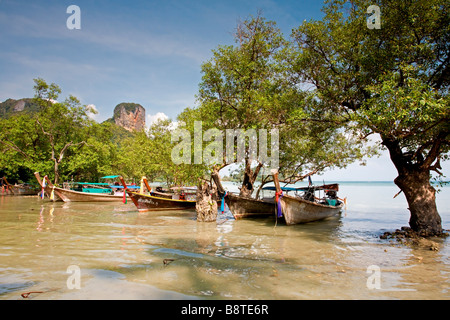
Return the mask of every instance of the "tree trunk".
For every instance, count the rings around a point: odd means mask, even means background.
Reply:
[[[430,183],[430,166],[425,166],[421,155],[416,156],[403,152],[399,144],[398,140],[382,137],[383,144],[389,149],[390,157],[398,172],[398,176],[394,181],[395,183],[405,195],[410,211],[410,218],[409,222],[411,229],[423,236],[428,236],[439,235],[443,233],[441,218],[437,210],[435,194],[435,190]]]
[[[54,181],[55,185],[58,185],[59,181],[59,165],[57,161],[55,159],[54,161],[54,174],[55,176]]]
[[[218,212],[217,204],[217,200],[215,200],[215,195],[217,191],[216,187],[212,187],[207,181],[200,181],[197,190],[196,201],[197,221],[202,222],[215,222],[217,218],[217,210]]]
[[[222,185],[221,182],[219,174],[219,170],[216,168],[214,168],[212,174],[211,172],[211,176],[216,186],[218,195],[218,198],[220,198],[225,194],[225,190]]]
[[[398,176],[394,181],[397,186],[402,190],[406,197],[410,212],[410,217],[409,224],[412,229],[423,236],[430,236],[442,234],[441,218],[436,207],[435,189],[431,185],[429,180],[430,174],[428,171],[415,171],[411,170]]]
[[[240,196],[250,198],[252,197],[253,190],[253,186],[256,180],[260,170],[264,164],[258,162],[258,166],[254,169],[256,170],[252,171],[250,162],[247,158],[246,160],[244,174],[244,176],[242,186],[240,190]]]

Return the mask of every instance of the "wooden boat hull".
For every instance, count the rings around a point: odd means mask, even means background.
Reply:
[[[309,201],[299,198],[286,195],[283,195],[280,199],[283,214],[285,221],[287,225],[291,225],[311,222],[321,220],[339,214],[343,206],[343,203],[341,203],[337,206],[326,205]]]
[[[151,190],[150,195],[161,198],[172,199],[173,193],[166,193],[154,191],[152,191]]]
[[[232,194],[226,194],[225,201],[229,208],[235,219],[249,218],[266,217],[273,216],[275,212],[276,207],[274,202],[270,202],[262,200],[247,198]]]
[[[136,193],[128,191],[128,195],[136,206],[139,212],[153,211],[170,210],[180,210],[195,209],[196,201],[182,200],[177,200],[148,195]]]
[[[6,189],[0,189],[0,195],[15,196],[19,196],[36,195],[39,193],[40,189],[35,189],[25,188],[14,186],[13,186]]]
[[[57,187],[53,187],[55,192],[64,202],[118,202],[123,201],[123,195],[114,195],[98,193],[89,193],[70,190]]]
[[[39,189],[33,189],[23,188],[17,187],[14,191],[14,195],[18,196],[31,195],[37,195],[39,191]]]

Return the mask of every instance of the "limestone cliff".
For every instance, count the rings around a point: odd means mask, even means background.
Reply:
[[[17,113],[33,113],[39,110],[39,106],[33,102],[33,99],[29,98],[24,98],[19,100],[12,99],[8,99],[0,103],[0,118],[8,118]]]
[[[145,130],[145,108],[139,104],[133,103],[120,103],[115,107],[113,117],[105,121],[108,122],[112,122],[130,132]],[[39,111],[39,105],[35,103],[32,98],[24,98],[19,100],[12,99],[8,99],[4,102],[0,102],[0,118],[5,118],[7,119],[13,115],[19,113],[32,114]]]
[[[134,103],[120,103],[115,107],[113,119],[115,124],[120,126],[124,128],[129,131],[142,131],[145,127],[145,109],[141,105]]]

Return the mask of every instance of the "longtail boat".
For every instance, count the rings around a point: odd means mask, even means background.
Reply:
[[[55,200],[60,199],[66,202],[126,202],[126,193],[121,192],[113,194],[109,193],[91,192],[92,190],[88,192],[78,191],[58,187],[53,185],[49,178],[45,175],[42,182],[39,175],[36,171],[35,175],[42,188],[48,196],[50,200],[57,201]],[[111,186],[110,192],[117,186]],[[87,185],[91,183],[89,183],[82,183]],[[43,198],[43,195],[40,196]]]
[[[221,205],[221,209],[223,212],[224,208],[223,202],[225,202],[236,220],[244,218],[248,218],[265,217],[273,216],[275,212],[275,204],[273,199],[259,199],[244,197],[231,193],[225,191],[221,183],[218,173],[215,172],[211,175],[217,187],[218,195],[222,202]]]
[[[196,201],[194,200],[183,200],[164,197],[159,195],[143,194],[136,192],[131,191],[126,184],[122,177],[119,177],[120,180],[125,190],[137,208],[139,212],[169,210],[195,209]]]
[[[2,177],[4,178],[0,178],[0,195],[10,195],[14,196],[31,195],[35,195],[38,193],[39,189],[38,190],[35,186],[25,183],[11,185],[7,180],[6,177]]]
[[[260,199],[248,198],[237,195],[230,193],[226,193],[224,198],[226,203],[230,210],[236,220],[244,218],[249,218],[266,217],[273,216],[276,208],[275,203],[273,199]]]
[[[283,194],[283,190],[280,186],[278,178],[278,172],[273,173],[276,195],[275,200],[277,207],[277,217],[283,217],[287,225],[291,225],[311,222],[324,219],[339,214],[344,204],[337,198],[336,193],[339,189],[338,184],[334,184],[319,186],[314,186],[292,189],[304,191],[305,193],[303,197],[292,196],[287,194]],[[324,190],[326,194],[329,194],[329,197],[317,202],[313,192],[317,190]]]

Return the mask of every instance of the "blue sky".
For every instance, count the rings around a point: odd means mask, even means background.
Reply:
[[[305,19],[320,16],[322,3],[315,1],[217,1],[213,0],[201,1],[77,1],[24,1],[0,0],[0,74],[0,99],[33,97],[33,78],[40,77],[63,88],[62,97],[72,94],[80,99],[83,104],[93,104],[99,112],[97,120],[102,121],[112,116],[114,107],[121,102],[135,102],[145,106],[148,117],[162,112],[172,119],[186,107],[193,106],[201,77],[200,70],[201,63],[211,58],[211,50],[222,44],[233,44],[233,32],[239,19],[245,19],[261,10],[267,19],[274,20],[287,35]],[[81,8],[81,30],[69,30],[65,23],[70,16],[65,10],[73,3]]]
[[[39,77],[59,85],[62,90],[61,98],[73,95],[80,99],[82,104],[94,105],[98,112],[95,119],[100,122],[112,117],[115,106],[122,102],[136,102],[146,108],[147,123],[158,117],[170,117],[173,121],[184,108],[195,106],[195,98],[201,78],[200,65],[211,57],[211,51],[219,45],[233,44],[233,32],[238,21],[257,14],[259,9],[266,19],[275,21],[286,36],[304,20],[322,18],[322,1],[221,0],[169,1],[115,1],[97,0],[93,1],[65,0],[44,1],[0,0],[0,102],[10,98],[17,99],[33,96],[33,79]],[[328,172],[323,176],[328,180],[392,180],[396,175],[395,169],[385,153],[381,158],[370,159],[367,166],[352,165],[349,170]],[[66,11],[70,5],[77,5],[81,11],[81,30],[69,30],[65,24],[70,15]]]

